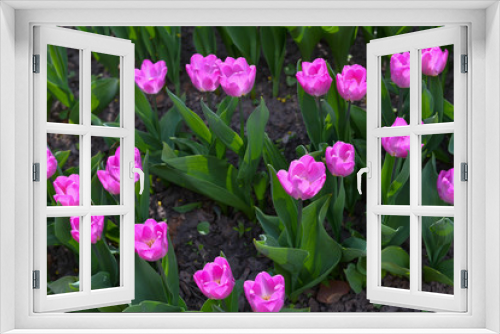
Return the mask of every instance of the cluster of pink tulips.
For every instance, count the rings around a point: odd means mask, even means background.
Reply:
[[[254,281],[248,280],[244,282],[244,290],[246,298],[254,312],[278,312],[283,308],[285,297],[285,282],[283,276],[279,275],[272,276],[265,272],[261,272],[256,277]],[[215,300],[222,300],[228,297],[232,292],[235,285],[235,281],[228,261],[223,257],[217,257],[214,261],[206,264],[202,270],[198,270],[193,276],[194,280],[201,291],[207,298]]]

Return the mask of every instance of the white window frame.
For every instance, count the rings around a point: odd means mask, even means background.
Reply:
[[[34,142],[34,162],[39,164],[39,181],[33,184],[34,217],[33,226],[34,236],[33,269],[39,271],[39,288],[34,290],[34,312],[70,311],[129,303],[134,297],[134,243],[135,205],[133,172],[128,169],[133,168],[135,139],[134,58],[134,45],[127,40],[57,27],[47,26],[35,26],[34,31],[34,54],[39,55],[39,73],[33,74]],[[47,295],[47,218],[80,216],[79,271],[79,291],[70,293]],[[80,78],[79,83],[80,97],[79,124],[56,123],[47,121],[47,45],[51,45],[78,50],[80,55]],[[47,133],[78,136],[80,146],[79,166],[80,188],[80,206],[47,206],[46,149]],[[120,216],[120,259],[119,287],[95,290],[91,290],[91,261],[90,222],[93,215]],[[118,127],[91,126],[91,52],[113,55],[120,58],[120,99],[119,103],[120,123]],[[120,205],[91,205],[91,146],[92,138],[112,137],[120,139]]]
[[[0,2],[0,163],[0,332],[23,333],[70,333],[84,332],[93,333],[233,333],[237,331],[252,333],[500,333],[500,262],[500,204],[500,176],[498,172],[500,161],[500,136],[497,131],[500,124],[500,13],[498,1],[369,1],[270,1],[206,2],[144,1],[140,3],[131,1],[5,1]],[[80,25],[318,25],[422,25],[463,24],[469,27],[469,108],[468,124],[470,161],[469,172],[470,179],[468,219],[475,227],[468,231],[472,240],[468,248],[469,287],[468,291],[469,309],[467,313],[403,314],[356,314],[350,313],[328,314],[107,314],[33,314],[31,279],[32,262],[27,248],[33,241],[30,235],[33,213],[26,209],[25,194],[32,191],[31,173],[32,105],[29,100],[32,84],[30,75],[32,35],[32,27],[37,24]],[[488,267],[484,257],[488,249]]]
[[[467,310],[467,290],[461,287],[461,270],[467,270],[467,186],[469,182],[461,181],[460,163],[467,163],[467,130],[466,126],[467,104],[467,73],[461,73],[461,55],[467,55],[466,27],[457,25],[430,29],[418,32],[374,40],[367,45],[367,163],[371,169],[367,185],[367,298],[373,303],[407,307],[435,311],[454,311],[463,312]],[[421,124],[422,77],[421,66],[421,50],[431,47],[453,45],[454,79],[453,83],[454,99],[454,122],[449,122],[434,124]],[[452,295],[422,291],[422,224],[421,218],[425,216],[430,217],[454,217],[454,288]],[[422,206],[422,162],[421,135],[441,134],[455,133],[454,159],[455,201],[454,206]],[[381,281],[382,262],[381,257],[381,228],[383,215],[395,215],[408,216],[410,225],[410,289],[400,289],[382,286]],[[410,121],[408,126],[393,127],[382,126],[381,93],[382,68],[381,59],[384,56],[410,51]],[[381,198],[381,170],[382,162],[381,137],[403,136],[410,137],[410,201],[409,205],[383,205]]]

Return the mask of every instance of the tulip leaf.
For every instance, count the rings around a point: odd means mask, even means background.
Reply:
[[[108,107],[113,100],[117,94],[119,90],[119,80],[116,78],[103,78],[92,80],[91,89],[92,99],[95,99],[96,103],[92,108],[92,113],[99,114]]]
[[[205,103],[201,101],[202,108],[211,130],[215,135],[219,139],[229,148],[234,152],[239,155],[243,155],[244,149],[244,143],[241,137],[226,124],[217,114],[213,113]]]
[[[60,242],[75,254],[77,257],[79,253],[79,243],[72,237],[71,232],[71,226],[68,217],[55,217],[55,235]]]
[[[172,312],[182,312],[186,310],[183,308],[165,303],[152,300],[144,300],[138,304],[130,306],[123,310],[124,313],[154,313],[161,312],[159,313]]]
[[[454,235],[454,221],[450,218],[422,217],[422,238],[424,242],[431,267],[436,268],[442,259],[447,255],[453,241]]]
[[[264,143],[264,136],[265,130],[269,116],[269,112],[263,99],[261,99],[261,104],[252,112],[247,121],[246,125],[248,142],[247,143],[246,151],[242,162],[240,165],[238,175],[238,179],[243,181],[246,184],[251,184],[261,160]]]
[[[262,52],[272,75],[273,85],[273,97],[277,97],[279,92],[280,75],[283,66],[286,49],[286,28],[274,26],[262,26],[260,29],[260,34],[262,46]]]
[[[92,261],[98,263],[100,270],[108,273],[110,281],[113,287],[119,285],[119,277],[120,275],[118,265],[116,259],[111,252],[107,243],[107,242],[102,238],[92,245]]]
[[[444,102],[444,111],[443,109],[444,116],[446,119],[446,120],[451,122],[454,121],[454,106],[449,101],[445,99]]]
[[[145,156],[143,161],[142,168],[144,175],[144,184],[143,193],[139,195],[139,182],[136,182],[135,185],[136,198],[138,198],[138,202],[140,202],[136,204],[136,218],[138,222],[143,223],[150,217],[149,213],[150,199],[150,179],[149,174],[150,176],[149,169],[149,150]]]
[[[104,289],[109,288],[113,286],[111,282],[109,273],[104,271],[100,271],[96,274],[91,276],[91,289],[93,290]],[[79,290],[79,281],[70,284],[72,290],[73,288],[75,292]]]
[[[235,283],[233,290],[229,296],[225,299],[225,303],[227,308],[226,312],[238,312],[238,301],[240,296],[243,292],[244,290],[243,286],[244,282],[243,280],[236,280]]]
[[[132,305],[137,305],[146,300],[151,300],[168,303],[168,297],[161,279],[160,275],[151,267],[149,263],[142,259],[135,253],[135,299],[132,301]]]
[[[173,210],[179,213],[185,213],[190,212],[195,209],[197,208],[201,208],[202,206],[202,202],[193,202],[195,203],[190,203],[182,206],[172,207]]]
[[[181,49],[181,27],[168,26],[166,27],[158,26],[156,28],[158,35],[157,40],[157,51],[160,56],[159,59],[165,60],[168,70],[167,75],[169,79],[175,86],[175,90],[176,94],[180,94],[180,82],[179,77],[180,71]]]
[[[348,64],[348,57],[351,46],[353,45],[357,35],[358,27],[356,26],[339,26],[337,33],[323,33],[323,37],[327,42],[330,47],[331,51],[333,55],[335,67],[337,72],[341,72],[344,66]]]
[[[190,139],[184,138],[171,137],[171,141],[179,148],[179,150],[191,155],[207,155],[209,152],[209,148],[195,141]]]
[[[334,181],[335,183],[338,179],[339,188],[338,191],[337,196],[334,202],[332,211],[333,215],[333,222],[332,226],[333,232],[338,241],[340,238],[340,234],[341,228],[343,224],[343,216],[345,200],[344,177],[337,177]],[[335,184],[332,186],[336,186]]]
[[[77,292],[79,288],[75,288],[72,284],[78,281],[78,276],[63,276],[55,281],[46,283],[48,288],[52,294],[59,294],[71,292]]]
[[[264,214],[259,208],[255,207],[255,210],[257,218],[260,223],[262,228],[267,236],[269,236],[277,240],[278,240],[281,233],[280,225],[280,221],[279,217],[275,216],[272,216]],[[282,245],[285,246],[287,245]]]
[[[288,246],[295,245],[291,240],[296,240],[297,220],[298,211],[296,201],[291,196],[287,194],[277,177],[276,172],[272,166],[268,165],[271,183],[271,191],[274,207],[280,220],[284,226],[288,240]]]
[[[200,140],[206,144],[210,144],[212,140],[212,135],[208,128],[199,116],[186,106],[183,101],[167,89],[167,93],[172,100],[177,109],[189,128],[193,131]]]
[[[321,139],[320,134],[322,133],[321,129],[321,125],[319,116],[319,112],[315,98],[305,92],[301,85],[297,82],[297,96],[303,120],[307,130],[308,136],[315,149],[319,149],[319,144],[321,143]],[[300,60],[297,66],[297,71],[301,71],[301,65]]]
[[[176,108],[171,108],[160,120],[161,137],[161,141],[166,143],[172,146],[173,144],[170,138],[176,136],[180,128],[181,124],[182,118]]]
[[[222,100],[218,107],[217,111],[217,115],[219,115],[226,125],[230,125],[234,112],[235,112],[239,102],[239,98],[235,97],[228,96]]]
[[[299,48],[301,56],[304,61],[312,61],[312,56],[313,52],[316,47],[322,36],[323,32],[322,28],[317,26],[288,26],[287,29],[292,38]]]
[[[342,257],[341,262],[350,262],[359,257],[366,257],[366,241],[360,238],[354,237],[350,237],[343,242],[342,253]]]
[[[393,199],[390,198],[396,198],[403,188],[403,187],[408,180],[409,179],[410,165],[409,161],[410,161],[409,157],[405,159],[404,160],[403,165],[401,170],[400,172],[395,179],[391,184],[388,191],[387,197],[389,202]]]
[[[251,204],[250,194],[239,187],[236,177],[236,171],[234,167],[226,162],[211,156],[194,155],[190,156],[166,159],[164,164],[158,164],[151,166],[151,172],[168,181],[191,190],[202,194],[222,203],[239,209],[249,217],[253,217],[254,213]]]
[[[345,270],[344,268],[344,273],[349,284],[352,290],[357,294],[361,292],[363,288],[366,284],[366,275],[364,275],[358,271],[355,264],[350,262],[348,266]]]
[[[447,261],[444,261],[451,265],[451,274],[452,274],[451,278],[446,275],[438,270],[430,267],[428,266],[424,266],[423,269],[423,278],[425,282],[433,282],[431,281],[442,283],[447,285],[452,286],[454,285],[453,278],[453,259],[451,259]]]
[[[174,306],[178,306],[179,300],[179,280],[178,265],[175,252],[172,241],[169,234],[167,232],[168,243],[168,247],[167,256],[162,257],[162,267],[167,278],[166,283],[168,287],[168,291],[167,292],[170,300],[170,304]]]
[[[240,53],[249,63],[249,64],[258,65],[260,54],[259,36],[258,32],[257,27],[251,26],[224,26],[226,27],[221,27],[227,34],[231,39],[234,44]]]
[[[274,144],[270,138],[268,137],[267,133],[264,133],[264,143],[263,158],[266,165],[272,165],[275,169],[279,170],[287,168],[287,163],[283,155]]]
[[[216,38],[214,28],[209,26],[198,26],[194,28],[193,35],[193,43],[195,48],[197,52],[201,54],[205,57],[211,54],[216,54],[217,49],[216,46]]]
[[[400,247],[396,246],[389,246],[382,250],[381,254],[382,260],[381,268],[395,275],[401,275],[409,278],[410,271],[409,270],[409,256],[407,252]]]
[[[443,90],[441,82],[439,76],[429,76],[428,79],[429,86],[430,88],[429,89],[432,95],[434,102],[434,111],[437,113],[438,117],[439,123],[443,122],[444,101],[443,94]]]
[[[393,110],[392,104],[386,81],[382,79],[381,86],[381,100],[382,98],[381,104],[383,124],[383,126],[391,126],[394,122],[396,118],[396,116]]]
[[[300,272],[304,265],[306,259],[309,255],[309,252],[305,250],[293,248],[281,247],[279,246],[277,241],[271,242],[274,239],[270,238],[266,238],[258,241],[254,239],[254,244],[258,252],[271,259],[282,268],[292,275]]]
[[[64,166],[71,152],[72,151],[69,150],[65,151],[58,151],[54,153],[54,157],[56,158],[58,166],[61,169],[61,171]]]
[[[212,299],[207,299],[200,310],[202,312],[224,312],[219,308],[221,307],[219,305],[220,301]]]
[[[441,200],[438,193],[437,188],[437,184],[438,174],[436,170],[436,160],[433,154],[431,158],[427,163],[423,169],[422,174],[422,205],[440,205],[438,206],[449,205]]]
[[[135,85],[135,112],[142,121],[150,135],[154,137],[154,138],[158,138],[159,134],[154,120],[153,112],[149,103],[144,93]]]
[[[356,134],[356,137],[361,138],[366,140],[367,129],[366,127],[367,121],[366,114],[366,110],[354,105],[351,105],[350,123],[352,123],[350,125],[354,130]]]

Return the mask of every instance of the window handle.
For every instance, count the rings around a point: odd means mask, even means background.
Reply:
[[[367,173],[367,177],[370,178],[371,178],[371,162],[367,162],[367,167],[360,169],[357,174],[357,186],[359,194],[362,194],[361,185],[361,178],[363,173]]]
[[[138,168],[135,167],[135,162],[133,161],[129,163],[130,178],[134,179],[135,177],[135,173],[138,173],[140,178],[140,187],[139,194],[143,195],[142,194],[144,189],[144,174],[142,170]]]

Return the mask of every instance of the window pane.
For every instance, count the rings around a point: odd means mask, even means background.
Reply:
[[[51,45],[47,45],[47,107],[48,109],[47,122],[53,122],[80,124],[80,115],[78,99],[79,99],[80,77],[80,50]]]
[[[403,122],[409,123],[410,117],[410,52],[403,52],[381,57],[382,78],[381,87],[381,121],[382,127],[387,127],[399,125]]]
[[[436,134],[430,135],[422,136],[422,187],[421,191],[422,195],[422,205],[427,205],[448,206],[454,204],[454,134]]]
[[[398,137],[385,137],[381,138],[382,153],[381,157],[381,201],[382,205],[410,205],[410,156],[409,152],[410,148],[410,136],[400,136]]]
[[[453,241],[454,237],[454,220],[450,217],[422,217],[422,291],[450,294],[454,293],[453,289],[454,275],[454,257],[453,253],[454,245]]]
[[[381,260],[382,276],[381,286],[402,289],[409,289],[410,269],[410,243],[409,232],[410,216],[381,216],[382,223],[381,228]]]
[[[81,205],[80,200],[80,175],[79,171],[80,151],[80,137],[75,135],[47,134],[47,206],[76,206]]]
[[[79,234],[78,230],[74,228],[74,223],[80,219],[80,217],[59,217],[55,218],[47,218],[47,294],[59,294],[79,291],[79,249]]]
[[[120,57],[116,56],[94,52],[92,54],[91,68],[92,114],[92,125],[116,126],[120,126],[120,64]]]
[[[102,289],[120,286],[120,236],[121,216],[91,216],[91,243],[92,255],[91,259],[92,277],[92,290]]]
[[[454,122],[454,116],[453,106],[454,100],[454,79],[453,44],[447,46],[435,47],[421,50],[421,62],[422,94],[421,119],[426,124],[448,122]]]
[[[91,162],[91,173],[92,177],[91,184],[91,193],[92,205],[120,205],[120,186],[121,170],[120,166],[121,158],[121,154],[119,149],[120,145],[120,138],[96,137],[91,137],[91,144],[92,147],[91,152],[92,157]]]

